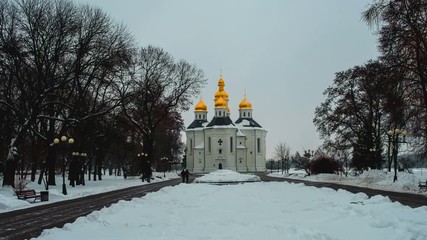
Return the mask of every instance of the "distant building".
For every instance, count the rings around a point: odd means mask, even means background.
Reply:
[[[227,169],[239,172],[256,172],[265,171],[266,153],[266,137],[267,131],[260,126],[253,118],[253,113],[252,104],[247,100],[245,95],[239,106],[239,118],[234,123],[230,118],[230,109],[228,105],[229,98],[228,93],[224,90],[225,82],[221,76],[218,82],[219,90],[215,93],[214,104],[215,115],[209,123],[208,120],[208,109],[202,98],[195,107],[195,120],[187,127],[186,134],[186,167],[192,172],[198,173],[209,172],[219,169]]]

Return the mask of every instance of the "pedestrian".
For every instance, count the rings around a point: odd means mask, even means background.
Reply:
[[[150,182],[150,180],[152,176],[152,172],[151,165],[149,161],[147,161],[145,165],[144,167],[143,165],[143,169],[142,174],[143,174],[142,179],[142,181],[143,183],[145,179],[149,184]]]
[[[186,176],[185,178],[186,171],[185,173],[185,170],[187,169],[183,169],[181,172],[181,176],[183,184],[185,181]]]
[[[185,182],[188,183],[189,181],[189,177],[190,173],[189,173],[188,169],[185,169],[184,173],[185,171]]]

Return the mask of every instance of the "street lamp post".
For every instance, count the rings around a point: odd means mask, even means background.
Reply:
[[[391,156],[393,161],[394,169],[394,175],[393,182],[397,181],[397,163],[398,151],[399,143],[406,143],[406,137],[408,134],[406,130],[401,131],[399,128],[395,128],[397,129],[387,131],[387,135],[389,136],[389,152],[391,148],[391,152],[392,150]],[[399,141],[399,136],[403,137],[402,141]],[[391,164],[391,161],[389,161],[389,164]],[[391,170],[390,168],[392,167],[389,167],[390,171]]]
[[[151,165],[148,160],[146,163],[147,166],[144,167],[144,159],[148,157],[148,155],[149,154],[141,152],[143,153],[138,153],[137,156],[139,158],[141,158],[141,166],[142,178],[142,182],[144,182],[144,179],[147,178],[147,182],[150,182],[151,169]]]
[[[376,156],[376,152],[377,150],[375,146],[371,148],[370,147],[369,152],[371,152],[371,156],[373,154],[375,158]]]
[[[387,154],[388,168],[388,172],[391,172],[391,161],[392,163],[391,152],[392,136],[394,132],[395,131],[390,130],[387,132],[388,138],[388,145]]]
[[[63,182],[62,189],[62,193],[65,195],[67,195],[67,191],[65,181],[66,162],[66,158],[64,153],[63,157],[62,172]],[[56,145],[62,142],[62,143],[67,144],[65,143],[71,144],[75,143],[73,138],[67,138],[66,136],[62,136],[60,139],[56,138],[54,139],[53,143]]]
[[[287,174],[289,174],[290,162],[289,164],[290,157],[288,156],[286,156],[284,160],[285,166],[286,175]]]
[[[282,175],[283,175],[285,167],[284,165],[285,161],[285,159],[283,158],[281,159],[282,163]]]
[[[273,171],[273,159],[271,159],[270,162],[270,173],[274,172]]]
[[[168,157],[162,157],[161,159],[162,165],[164,172],[164,177],[165,179],[166,166],[166,162],[167,164]]]
[[[87,153],[83,152],[72,152],[72,154],[77,160],[77,162],[78,166],[74,166],[79,168],[75,169],[74,175],[71,179],[72,183],[73,188],[74,186],[74,181],[78,182],[77,183],[77,185],[85,185],[84,175],[86,168],[86,163],[87,165],[85,158],[87,157]]]

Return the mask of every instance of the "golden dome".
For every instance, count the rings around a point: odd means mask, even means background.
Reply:
[[[227,108],[227,102],[221,97],[219,97],[215,102],[215,108]]]
[[[252,105],[248,100],[247,102],[246,95],[242,101],[241,101],[239,105],[239,109],[252,109]]]
[[[225,85],[225,82],[223,78],[222,79],[222,75],[221,75],[219,80],[218,83],[219,88],[222,88],[222,91]]]
[[[223,90],[222,91],[220,90],[216,92],[215,95],[215,100],[216,100],[220,97],[221,97],[225,100],[228,100],[229,97],[227,92]]]
[[[203,101],[201,98],[199,102],[195,107],[195,111],[198,112],[203,112],[207,111],[207,106]]]
[[[225,82],[222,76],[222,74],[221,73],[220,78],[218,81],[218,90],[215,94],[215,101],[220,97],[221,97],[225,100],[228,100],[229,96],[227,92],[224,90]]]

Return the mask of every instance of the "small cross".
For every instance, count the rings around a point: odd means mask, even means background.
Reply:
[[[218,141],[219,145],[222,145],[222,141],[223,143],[222,139],[219,139]]]

